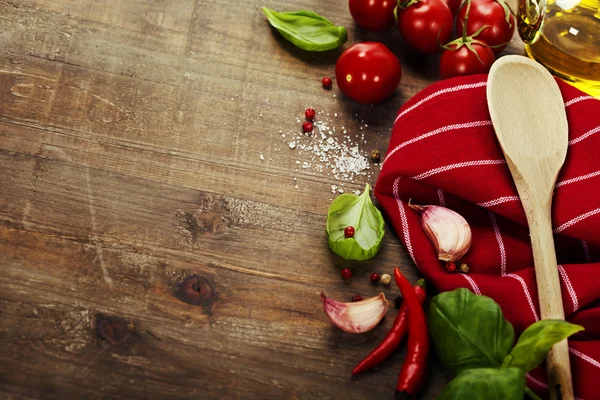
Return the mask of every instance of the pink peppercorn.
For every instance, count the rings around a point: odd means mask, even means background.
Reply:
[[[376,284],[380,279],[380,275],[377,273],[372,273],[370,276],[370,280],[372,284]]]
[[[457,268],[456,263],[452,262],[448,262],[447,264],[446,262],[446,270],[451,273],[452,273],[456,272]]]
[[[343,279],[350,279],[352,276],[352,271],[350,269],[346,268],[345,268],[341,270],[341,275]]]
[[[304,122],[302,126],[303,132],[308,133],[313,131],[313,124],[314,123],[306,121],[308,122]]]
[[[312,121],[315,117],[316,113],[314,109],[313,108],[309,108],[305,110],[305,118]]]
[[[353,226],[349,226],[344,229],[344,234],[345,238],[349,238],[354,236],[355,232],[355,228]]]

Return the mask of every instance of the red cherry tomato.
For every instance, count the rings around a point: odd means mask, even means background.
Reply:
[[[450,38],[452,31],[453,20],[451,11],[446,4],[441,0],[420,0],[404,9],[398,9],[398,24],[401,35],[410,46],[423,53],[434,53],[440,50],[440,46],[448,42]]]
[[[400,63],[395,55],[383,44],[376,42],[365,42],[354,45],[342,53],[337,62],[335,69],[337,85],[344,94],[357,102],[365,104],[371,104],[379,102],[390,96],[394,92],[400,81],[402,72]]]
[[[462,45],[457,49],[445,50],[441,57],[440,64],[440,75],[442,79],[445,79],[458,76],[486,73],[489,71],[495,59],[494,53],[490,48],[478,43],[473,43],[470,45],[473,50],[469,49],[466,45]]]
[[[470,7],[467,28],[467,35],[473,35],[481,28],[486,25],[490,26],[481,31],[475,38],[484,42],[490,46],[505,45],[500,47],[492,49],[495,54],[501,52],[512,38],[515,28],[515,19],[513,15],[498,2],[494,0],[473,0]],[[456,31],[458,36],[462,36],[463,26],[467,9],[466,2],[461,8],[458,15],[456,26]],[[509,22],[506,21],[507,11],[509,16]]]
[[[349,0],[349,9],[352,16],[355,21],[360,27],[370,31],[378,31],[389,30],[395,25],[394,10],[397,4],[397,0]]]
[[[461,1],[463,0],[443,0],[449,8],[453,16],[455,16],[457,13],[461,5]]]

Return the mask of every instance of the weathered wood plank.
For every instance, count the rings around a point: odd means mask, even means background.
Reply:
[[[178,391],[188,387],[200,388],[213,396],[259,398],[264,395],[270,398],[287,397],[289,389],[301,397],[315,397],[322,393],[325,398],[336,398],[335,391],[347,393],[349,398],[363,398],[375,390],[368,385],[376,382],[382,394],[393,389],[393,377],[400,360],[396,359],[392,366],[350,385],[348,370],[388,328],[392,317],[370,334],[360,336],[344,334],[333,329],[319,312],[315,286],[278,279],[276,285],[270,278],[221,269],[217,263],[209,266],[176,257],[165,258],[144,254],[138,249],[117,249],[105,243],[105,262],[114,272],[109,299],[104,298],[108,290],[95,266],[97,254],[91,244],[66,238],[4,228],[2,232],[2,252],[5,256],[2,278],[2,314],[16,323],[6,325],[1,334],[3,365],[19,360],[19,368],[5,377],[12,383],[21,369],[31,371],[30,359],[22,350],[33,348],[36,354],[34,374],[44,374],[44,368],[57,368],[55,363],[61,360],[67,364],[58,371],[62,376],[59,390],[81,390],[81,396],[97,391],[106,395],[140,396],[135,387],[116,378],[124,374],[134,380],[145,378],[159,384],[178,389],[176,397],[187,398],[187,393]],[[220,298],[211,317],[171,296],[172,286],[192,271],[214,279]],[[112,346],[95,339],[91,326],[97,312],[111,314],[116,313],[136,324],[136,332],[122,344]],[[92,384],[88,387],[71,375],[86,367]],[[349,296],[354,291],[339,282],[333,294]],[[263,385],[272,385],[274,379],[282,389],[273,388],[273,396]],[[197,375],[185,373],[185,369],[198,371]],[[43,255],[31,261],[31,253]]]
[[[357,291],[376,293],[366,282],[369,269],[357,273],[355,282],[349,286],[339,281],[336,268],[329,263],[306,263],[307,259],[321,260],[330,258],[325,242],[322,216],[220,195],[167,186],[150,188],[147,181],[102,172],[61,159],[46,159],[51,153],[23,157],[21,168],[29,173],[9,177],[13,181],[0,183],[27,191],[28,206],[20,213],[15,210],[2,210],[4,254],[2,286],[14,309],[23,305],[22,296],[27,296],[27,305],[45,304],[49,297],[68,311],[70,304],[89,304],[80,309],[92,318],[98,312],[117,314],[126,318],[168,319],[172,325],[224,326],[220,335],[204,334],[195,338],[184,331],[181,340],[186,343],[198,342],[216,346],[225,342],[244,340],[241,347],[231,347],[232,354],[271,364],[279,354],[291,351],[297,367],[305,362],[309,370],[315,361],[325,357],[326,371],[340,356],[323,353],[323,346],[332,341],[330,324],[319,313],[318,291],[325,289],[334,296],[347,298]],[[192,272],[226,277],[215,284],[223,296],[214,313],[212,322],[204,315],[172,297],[172,287]],[[390,265],[398,260],[398,243],[390,236],[378,261]],[[351,339],[349,345],[355,355],[343,360],[345,366],[340,369],[340,385],[347,380],[347,371],[365,350]],[[51,341],[77,350],[83,343],[57,332]],[[49,330],[45,327],[24,327],[19,322],[10,327],[33,334],[31,341]],[[16,155],[2,154],[0,165],[11,165]],[[90,324],[78,327],[95,343]],[[87,356],[74,351],[75,369],[81,368],[79,358]],[[263,357],[248,351],[248,345],[257,346],[256,353],[268,352]],[[383,325],[371,339],[372,343],[386,331]],[[151,331],[159,337],[164,336],[160,328],[154,326]],[[8,330],[5,342],[10,343],[15,332]],[[290,259],[290,254],[304,254],[307,258]],[[111,301],[103,300],[108,289],[111,294]],[[234,396],[253,396],[235,391]],[[259,364],[247,369],[261,371]],[[332,332],[343,342],[350,340]],[[289,284],[302,287],[291,291]],[[296,336],[283,336],[291,330]],[[10,205],[12,197],[2,203]],[[282,375],[276,381],[289,379]],[[304,393],[311,397],[317,393]]]
[[[27,135],[51,143],[58,143],[88,150],[85,161],[80,158],[76,161],[89,163],[90,167],[110,168],[116,171],[194,187],[213,187],[215,191],[227,192],[233,183],[246,186],[243,191],[252,197],[259,188],[264,198],[265,193],[280,190],[290,191],[294,186],[293,176],[308,185],[320,185],[320,189],[293,191],[300,195],[328,195],[324,184],[335,182],[324,174],[312,176],[313,171],[297,171],[296,161],[305,159],[297,152],[291,151],[280,137],[279,130],[292,131],[300,128],[295,118],[303,113],[305,106],[298,107],[296,100],[291,108],[256,109],[253,123],[236,123],[233,116],[241,105],[227,98],[217,117],[208,104],[212,100],[201,93],[134,80],[135,88],[126,90],[130,78],[117,77],[95,72],[83,73],[80,68],[61,66],[55,69],[55,77],[35,78],[49,62],[33,59],[26,70],[22,65],[11,70],[7,63],[3,89],[12,93],[17,85],[51,87],[54,93],[43,95],[53,97],[53,107],[38,108],[37,99],[21,96],[11,96],[12,102],[0,111],[0,120],[37,130],[25,129]],[[359,133],[358,122],[341,108],[331,107],[329,116],[322,119]],[[166,106],[174,96],[187,97],[185,104],[198,104],[198,99],[207,103],[206,107],[195,108],[181,124],[174,123],[184,111]],[[387,127],[369,123],[369,148],[385,148]],[[109,160],[102,156],[107,150],[125,154],[117,154]],[[49,79],[60,81],[55,88],[41,82]],[[281,124],[281,114],[289,114],[287,123]],[[258,156],[261,151],[268,155],[263,163]],[[257,170],[255,176],[244,173],[250,168]],[[361,183],[350,184],[352,189],[363,188]],[[102,93],[119,93],[120,99],[107,95]],[[321,93],[326,100],[333,99],[327,92]],[[128,108],[142,110],[134,113],[123,111]],[[277,97],[289,97],[282,93],[271,93]],[[246,174],[248,179],[241,181],[237,177]],[[23,133],[16,133],[11,136],[23,137]],[[309,198],[304,197],[298,200],[309,202]],[[88,87],[83,92],[76,87]],[[204,120],[201,115],[210,111]],[[35,138],[29,139],[35,147]],[[63,149],[71,159],[69,150]],[[41,94],[31,93],[31,97]]]
[[[320,291],[344,300],[358,293],[368,296],[383,290],[390,301],[398,295],[397,289],[370,286],[367,275],[399,264],[413,281],[417,273],[397,240],[389,230],[377,258],[364,263],[347,263],[329,252],[323,225],[336,180],[325,172],[297,167],[308,155],[289,149],[279,133],[300,130],[297,120],[309,106],[326,112],[318,118],[354,133],[366,133],[360,149],[387,148],[390,124],[400,104],[437,78],[437,59],[421,57],[405,48],[397,32],[377,36],[355,30],[345,2],[285,1],[267,5],[281,10],[312,9],[349,28],[350,41],[381,40],[400,56],[405,73],[397,94],[377,107],[356,105],[335,90],[325,92],[320,86],[321,76],[331,75],[340,50],[318,55],[297,50],[270,30],[259,9],[264,3],[184,0],[0,0],[0,191],[0,398],[29,399],[85,398],[212,399],[338,399],[391,398],[404,352],[352,383],[349,370],[387,333],[396,312],[392,308],[382,324],[365,335],[349,335],[333,328],[320,309]],[[206,283],[204,305],[192,305],[181,300],[180,284],[195,277]],[[447,378],[434,360],[424,398],[436,397]],[[365,182],[375,183],[376,174],[345,183],[345,191],[362,190]],[[349,284],[339,278],[340,267],[353,267],[355,276]],[[510,45],[509,52],[522,52],[519,42]]]

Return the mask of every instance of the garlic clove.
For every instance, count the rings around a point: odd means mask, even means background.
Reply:
[[[354,333],[363,333],[372,329],[382,320],[386,313],[388,308],[388,303],[383,292],[377,296],[369,298],[356,302],[340,302],[327,297],[322,292],[321,297],[325,312],[334,325],[345,332]]]
[[[440,206],[422,206],[409,204],[410,207],[420,213],[422,226],[426,234],[432,243],[438,255],[438,259],[447,262],[454,262],[460,260],[467,252],[471,246],[472,236],[471,230],[469,224],[461,215],[450,209]]]

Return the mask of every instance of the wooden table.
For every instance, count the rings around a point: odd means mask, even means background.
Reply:
[[[347,263],[330,253],[326,242],[325,218],[336,180],[311,168],[298,168],[307,155],[289,148],[278,133],[301,129],[297,119],[309,105],[325,112],[317,118],[365,135],[364,151],[387,148],[393,116],[402,103],[437,78],[437,57],[420,57],[405,48],[397,32],[379,35],[356,32],[345,1],[307,1],[81,0],[0,0],[0,355],[0,397],[4,399],[216,399],[391,399],[404,351],[353,383],[350,368],[374,347],[390,327],[395,310],[374,331],[361,335],[346,334],[332,327],[320,307],[319,292],[347,300],[357,292],[367,297],[383,290],[391,301],[399,294],[395,288],[374,287],[368,283],[371,271],[388,272],[398,264],[413,281],[417,273],[394,234],[388,230],[380,253],[371,262]],[[381,40],[400,56],[404,69],[403,81],[395,97],[375,107],[360,106],[341,96],[337,89],[323,91],[320,78],[334,75],[334,64],[342,50],[317,55],[299,51],[272,32],[259,9],[263,4],[279,10],[311,9],[349,28],[350,42]],[[438,394],[448,378],[433,360],[425,399]],[[354,269],[354,280],[346,285],[338,273],[344,265]],[[363,190],[365,178],[345,183],[345,191]],[[507,52],[521,52],[522,46],[516,42]],[[203,294],[186,304],[187,294]]]

